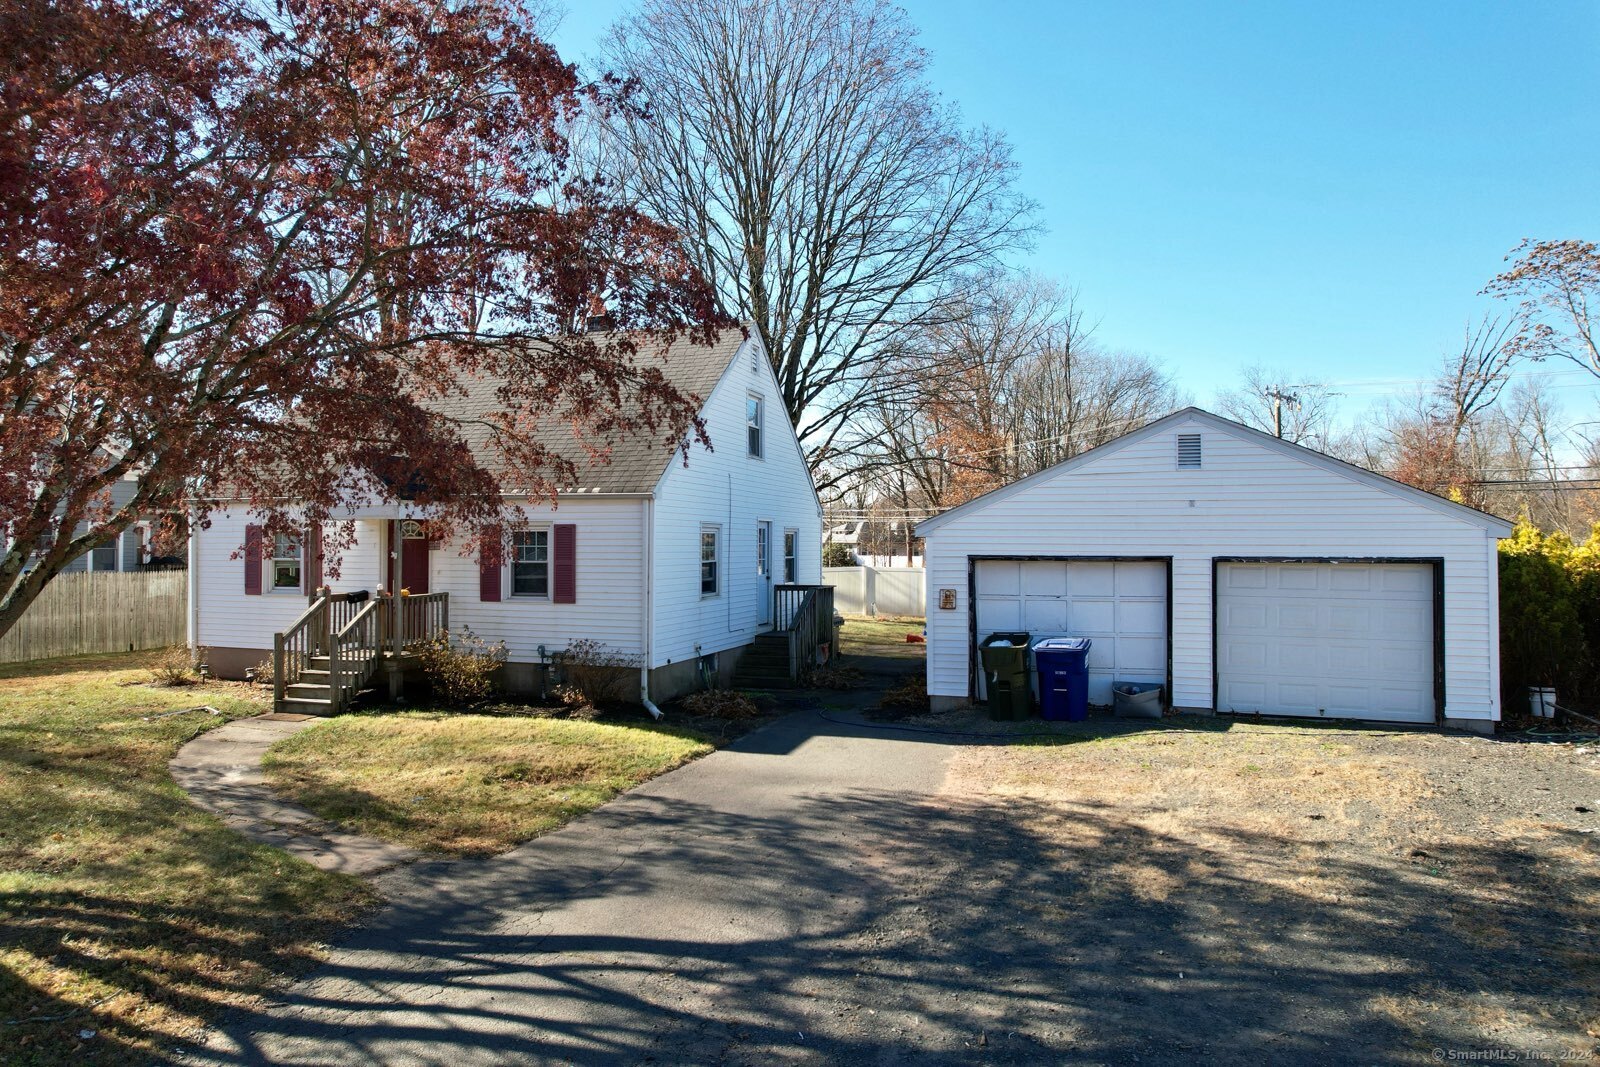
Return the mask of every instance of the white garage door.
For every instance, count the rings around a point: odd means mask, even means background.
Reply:
[[[1217,571],[1217,637],[1219,710],[1284,715],[1432,723],[1435,718],[1434,671],[1434,570],[1429,564],[1335,564],[1225,563]]]
[[[1111,704],[1113,680],[1165,684],[1167,669],[1167,563],[1150,561],[978,561],[975,566],[977,640],[997,631],[1028,631],[1035,643],[1047,637],[1074,636],[1091,638],[1089,702]],[[984,696],[980,673],[979,695]]]

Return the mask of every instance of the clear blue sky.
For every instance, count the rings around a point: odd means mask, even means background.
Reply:
[[[1253,362],[1343,384],[1350,413],[1436,369],[1441,356],[1490,302],[1476,296],[1522,236],[1600,238],[1600,5],[1594,2],[1157,4],[910,0],[904,4],[932,54],[934,84],[973,123],[1003,128],[1015,147],[1024,188],[1038,203],[1047,232],[1022,265],[1075,285],[1103,343],[1160,357],[1202,405]],[[582,62],[610,23],[632,5],[619,0],[571,4],[555,40],[564,55]],[[1572,418],[1593,417],[1595,394],[1579,373],[1552,374]]]

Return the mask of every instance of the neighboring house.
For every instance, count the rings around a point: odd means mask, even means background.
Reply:
[[[927,686],[936,708],[957,705],[985,692],[974,646],[991,632],[1028,631],[1033,637],[1090,636],[1090,701],[1109,704],[1113,680],[1159,683],[1173,706],[1188,710],[1449,725],[1488,732],[1500,717],[1497,539],[1511,533],[1510,523],[1192,407],[919,524],[927,561]]]
[[[852,548],[858,544],[864,524],[858,521],[851,521],[831,526],[826,537],[829,542],[851,546]]]
[[[573,458],[580,468],[579,484],[559,493],[556,503],[525,503],[525,521],[505,533],[509,548],[501,565],[428,537],[425,510],[405,503],[350,508],[358,543],[342,555],[334,593],[357,595],[403,589],[414,595],[448,593],[448,625],[507,646],[506,683],[516,690],[538,690],[551,659],[577,640],[595,641],[646,672],[649,696],[659,701],[696,687],[711,672],[727,680],[744,649],[779,624],[776,586],[820,583],[821,508],[767,357],[758,339],[732,330],[711,347],[677,341],[663,359],[643,345],[638,360],[654,360],[679,390],[704,398],[701,412],[713,449],[694,443],[687,459],[649,434],[610,442],[610,462],[592,460],[564,424],[550,426],[543,442]],[[205,647],[213,672],[236,679],[271,655],[275,635],[289,630],[323,576],[297,540],[281,538],[270,553],[261,552],[260,532],[243,509],[223,505],[191,540],[191,643]],[[467,413],[493,404],[491,386],[482,383],[464,403]],[[304,542],[314,556],[321,533],[309,530]]]
[[[182,556],[158,557],[152,554],[152,522],[140,521],[127,528],[118,539],[75,558],[63,567],[61,573],[118,571],[133,572],[154,567],[183,566]],[[137,475],[130,474],[111,486],[110,503],[119,508],[135,497],[138,487]],[[81,523],[76,533],[80,533],[84,530]]]

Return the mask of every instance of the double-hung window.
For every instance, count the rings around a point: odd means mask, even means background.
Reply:
[[[90,552],[90,570],[97,572],[109,572],[117,570],[117,543],[113,541],[96,547]]]
[[[716,596],[720,590],[719,544],[720,538],[720,529],[714,526],[703,526],[701,530],[700,545],[700,588],[702,596]]]
[[[301,547],[299,541],[289,535],[280,533],[274,536],[271,564],[272,587],[273,591],[298,591],[301,587]]]
[[[545,529],[514,530],[512,546],[512,595],[517,596],[547,597],[549,593],[549,531]]]
[[[783,567],[784,583],[794,585],[797,581],[797,531],[789,530],[784,532],[783,549]]]
[[[760,396],[752,394],[747,397],[747,443],[749,456],[760,459],[763,455],[763,438],[762,434],[763,414],[763,401]]]

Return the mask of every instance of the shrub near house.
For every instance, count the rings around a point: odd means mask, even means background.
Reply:
[[[1592,709],[1600,698],[1600,525],[1596,526],[1584,543],[1578,544],[1563,532],[1545,534],[1524,520],[1499,546],[1502,686],[1507,709],[1524,706],[1523,693],[1528,686],[1554,686],[1561,701]]]

